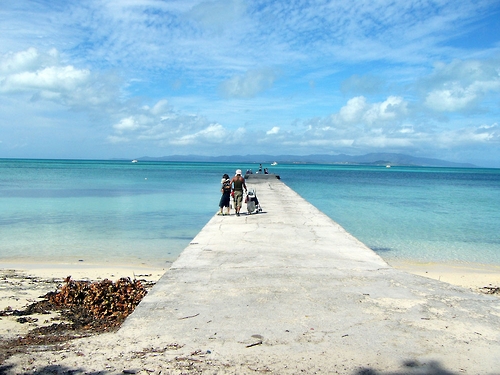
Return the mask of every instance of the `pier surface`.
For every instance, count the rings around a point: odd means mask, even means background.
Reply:
[[[186,249],[118,332],[123,337],[161,337],[163,341],[182,344],[185,351],[207,353],[203,359],[213,359],[237,368],[242,362],[255,369],[268,369],[277,373],[314,373],[353,372],[360,368],[376,370],[395,370],[423,366],[459,373],[500,373],[500,304],[498,298],[476,294],[459,287],[405,273],[391,268],[376,254],[278,179],[248,179],[247,184],[255,189],[264,212],[252,215],[214,216]]]
[[[234,374],[261,373],[286,374],[500,374],[500,299],[393,269],[376,254],[279,180],[270,178],[250,179],[246,184],[256,190],[263,212],[251,215],[234,216],[214,216],[193,240],[116,333],[102,335],[76,344],[70,352],[79,352],[78,356],[66,354],[61,363],[91,371],[106,370],[110,373]],[[106,362],[106,369],[98,368]]]

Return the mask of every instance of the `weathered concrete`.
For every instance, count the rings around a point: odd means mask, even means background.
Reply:
[[[361,368],[392,373],[427,373],[444,374],[457,373],[500,374],[500,299],[477,294],[458,287],[405,273],[391,268],[377,255],[279,180],[273,179],[249,179],[248,186],[256,189],[264,213],[249,215],[214,216],[174,263],[125,323],[117,334],[119,341],[143,344],[157,340],[182,346],[175,354],[203,354],[198,363],[204,370],[219,373],[239,373],[257,371],[270,371],[277,374],[290,373],[353,373]]]

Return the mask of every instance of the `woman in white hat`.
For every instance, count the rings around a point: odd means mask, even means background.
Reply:
[[[237,171],[236,169],[236,174],[231,181],[231,182],[233,186],[232,190],[234,194],[234,203],[237,217],[238,216],[240,216],[240,210],[242,205],[243,195],[243,188],[247,193],[247,188],[246,186],[244,177],[242,177],[241,173],[242,173],[240,169],[238,169]]]

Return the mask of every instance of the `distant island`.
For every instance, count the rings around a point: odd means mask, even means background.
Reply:
[[[414,166],[437,167],[446,167],[475,168],[478,166],[468,163],[460,163],[437,159],[430,158],[416,157],[408,155],[393,153],[371,153],[363,155],[350,155],[344,154],[332,155],[322,154],[300,155],[241,155],[219,156],[181,155],[175,155],[159,157],[151,157],[145,156],[133,160],[142,161],[168,161],[191,162],[225,162],[248,163],[256,163],[269,164],[274,162],[286,164],[328,164],[351,165],[395,166]]]

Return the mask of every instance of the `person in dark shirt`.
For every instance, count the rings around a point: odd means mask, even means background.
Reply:
[[[246,186],[244,177],[242,177],[241,173],[242,173],[240,169],[238,169],[237,171],[236,169],[236,174],[231,181],[231,183],[233,186],[232,190],[234,194],[234,204],[237,216],[240,216],[240,210],[242,205],[243,197],[243,188],[245,192],[247,192],[247,188]]]

